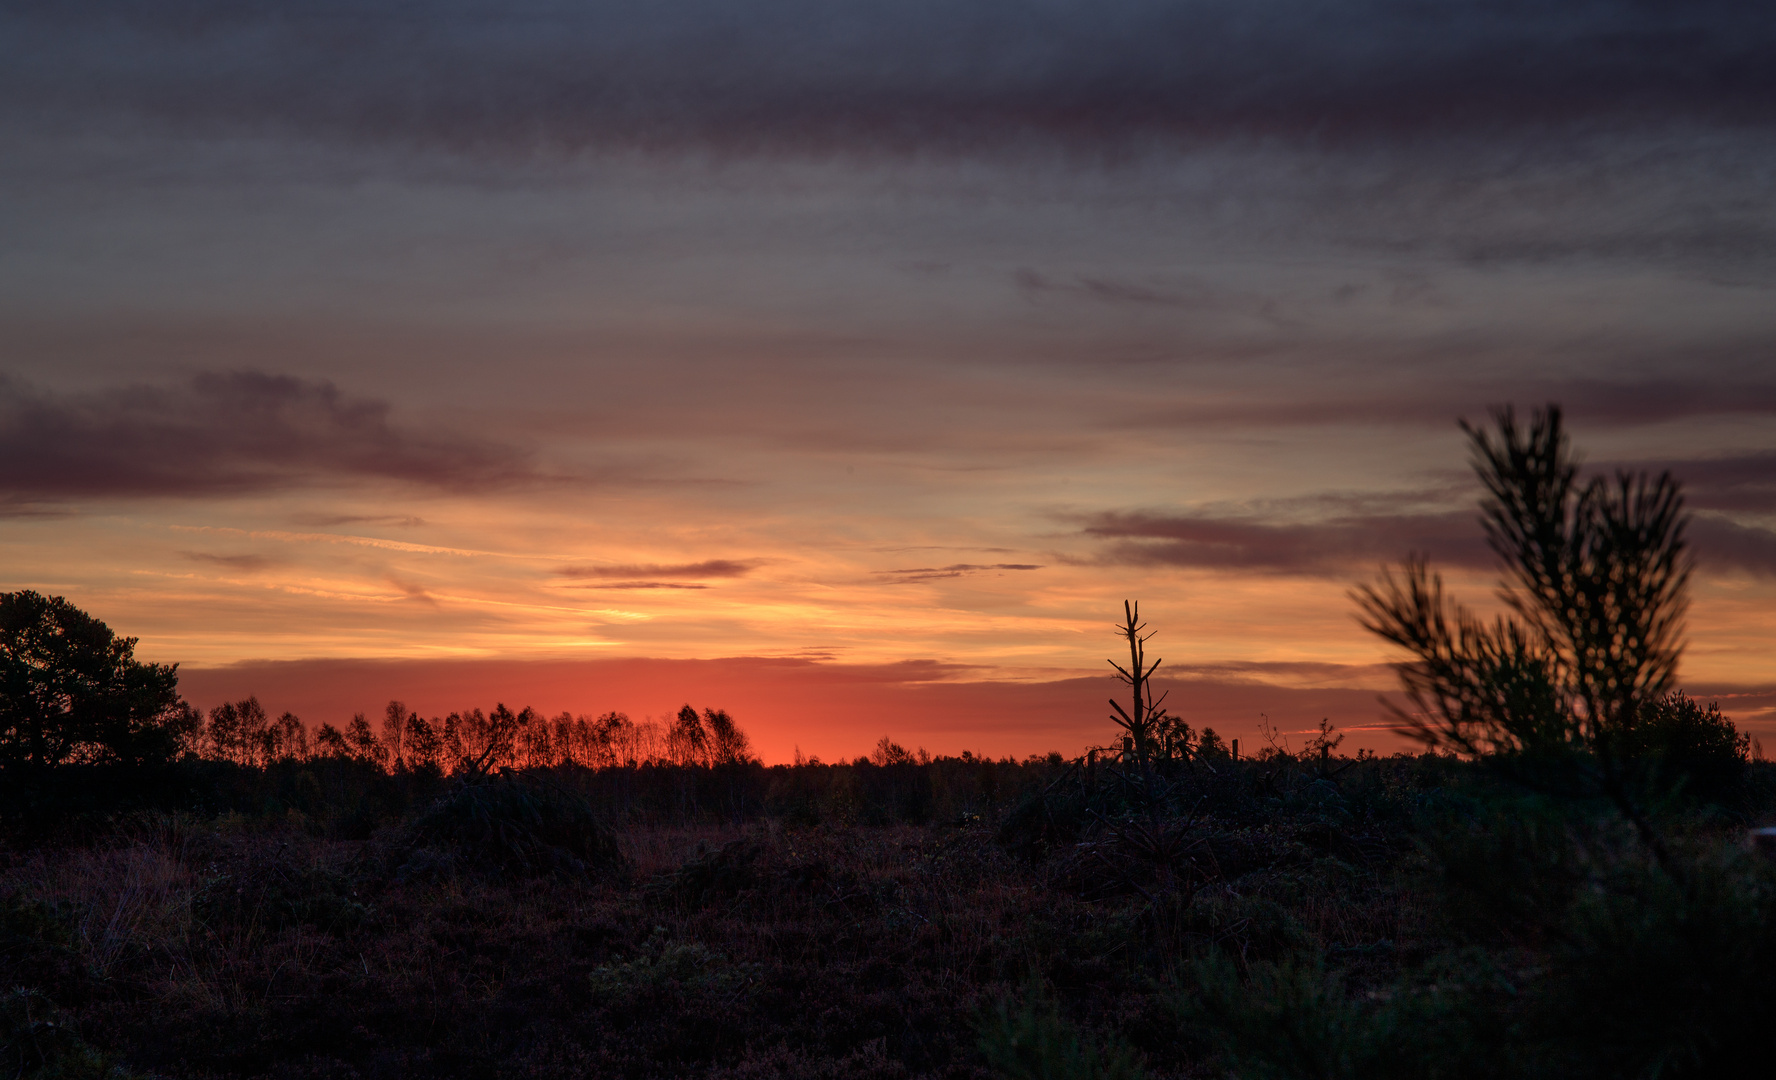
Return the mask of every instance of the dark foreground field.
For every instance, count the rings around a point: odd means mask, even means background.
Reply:
[[[1276,758],[1265,761],[1198,760],[1147,773],[1050,759],[715,769],[538,770],[464,782],[328,757],[258,769],[190,761],[156,781],[195,807],[71,813],[66,772],[12,826],[0,877],[5,1075],[233,1077],[1555,1076],[1762,1075],[1776,959],[1772,874],[1743,841],[1748,826],[1766,821],[1768,776],[1756,762],[1719,792],[1672,796],[1658,813],[1663,862],[1610,807],[1545,796],[1446,758]]]

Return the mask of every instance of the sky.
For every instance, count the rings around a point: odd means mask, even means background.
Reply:
[[[767,759],[864,754],[883,733],[940,752],[1070,752],[1110,741],[1108,668],[1123,600],[1141,600],[1178,714],[1254,744],[1335,720],[1355,747],[1400,748],[1378,696],[1395,685],[1388,649],[1357,626],[1349,590],[1412,551],[1428,554],[1463,599],[1487,609],[1498,570],[1481,540],[1460,420],[1558,402],[1588,467],[1670,470],[1685,483],[1698,563],[1682,682],[1755,732],[1776,734],[1776,54],[1776,19],[1757,4],[1058,0],[665,0],[652,2],[15,2],[0,7],[0,582],[65,596],[182,671],[182,690],[200,708],[249,693],[319,724],[399,698],[429,714],[494,704],[660,717],[685,703],[730,709]]]

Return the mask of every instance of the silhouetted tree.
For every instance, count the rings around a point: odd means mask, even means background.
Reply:
[[[1655,478],[1625,473],[1581,485],[1558,409],[1551,406],[1522,431],[1508,409],[1497,414],[1498,435],[1467,426],[1476,472],[1489,492],[1481,507],[1488,541],[1508,569],[1500,593],[1515,615],[1484,623],[1445,597],[1440,578],[1418,557],[1357,593],[1367,628],[1408,651],[1413,659],[1395,665],[1418,711],[1400,713],[1422,742],[1474,755],[1576,746],[1606,752],[1635,725],[1641,705],[1669,692],[1679,657],[1689,569],[1680,488],[1667,472]]]
[[[517,750],[520,763],[527,768],[550,767],[558,763],[550,722],[528,709],[529,721],[521,727],[517,741]]]
[[[407,718],[403,743],[407,765],[414,770],[429,770],[442,768],[443,743],[437,724],[427,720],[414,713],[410,713]]]
[[[268,734],[269,755],[272,760],[292,759],[305,760],[309,757],[309,741],[306,729],[300,719],[291,712],[285,711],[272,725]]]
[[[374,733],[363,713],[354,714],[350,724],[344,733],[344,740],[351,756],[373,763],[380,768],[388,766],[388,749]]]
[[[537,714],[528,706],[516,714],[502,703],[498,703],[492,713],[485,715],[478,709],[462,714],[451,714],[458,722],[455,729],[460,749],[457,767],[471,774],[484,773],[500,767],[515,765],[521,739],[537,720]]]
[[[0,765],[54,766],[79,763],[158,763],[176,756],[202,723],[198,715],[178,698],[176,666],[141,663],[132,658],[137,639],[117,637],[108,626],[59,597],[46,597],[32,591],[0,593]]]
[[[1557,773],[1615,801],[1664,860],[1662,850],[1631,794],[1626,764],[1637,752],[1636,729],[1648,707],[1670,693],[1680,655],[1690,561],[1683,535],[1686,522],[1680,486],[1667,472],[1655,477],[1624,472],[1582,483],[1557,407],[1549,406],[1522,429],[1508,408],[1495,414],[1496,433],[1465,425],[1475,469],[1487,492],[1481,508],[1487,540],[1507,569],[1499,593],[1512,612],[1486,623],[1446,597],[1439,577],[1417,556],[1356,593],[1366,628],[1407,651],[1409,658],[1394,665],[1415,708],[1395,712],[1428,747],[1478,756],[1557,763]]]
[[[667,736],[667,751],[673,762],[682,766],[693,767],[707,764],[709,759],[709,738],[698,712],[687,703],[679,711]]]
[[[1126,732],[1125,745],[1131,757],[1144,767],[1152,761],[1160,740],[1161,728],[1166,716],[1163,707],[1164,694],[1158,701],[1153,699],[1150,678],[1163,661],[1156,659],[1150,665],[1145,661],[1144,645],[1154,635],[1144,632],[1147,626],[1140,621],[1138,603],[1125,602],[1125,621],[1117,627],[1117,633],[1127,641],[1130,652],[1130,665],[1126,668],[1113,660],[1108,661],[1116,671],[1118,679],[1131,688],[1131,703],[1128,709],[1113,699],[1109,700],[1114,712],[1111,719]]]
[[[268,716],[255,695],[237,702],[226,702],[210,710],[206,734],[207,748],[213,756],[245,765],[258,766],[266,764],[272,756],[274,736]]]
[[[319,757],[350,757],[350,747],[343,732],[329,723],[322,723],[314,735],[315,755]]]
[[[1210,760],[1220,760],[1231,756],[1228,746],[1213,728],[1205,726],[1194,748],[1194,752],[1197,757]]]
[[[875,765],[883,767],[917,763],[914,755],[905,748],[891,741],[885,734],[879,741],[869,760]]]
[[[581,740],[576,740],[576,722],[571,713],[564,711],[544,724],[540,724],[547,736],[552,764],[581,765],[586,764],[579,752]],[[578,722],[581,727],[585,726],[585,721],[582,717]]]
[[[618,766],[638,766],[657,754],[658,728],[652,723],[637,724],[625,713],[613,711],[600,716],[596,722],[596,737],[609,748],[609,763]]]
[[[464,724],[461,713],[451,712],[444,719],[441,735],[442,750],[444,759],[452,771],[459,769],[467,756],[467,751],[462,738]]]
[[[382,742],[386,750],[391,766],[398,770],[406,765],[404,750],[405,737],[409,724],[409,714],[404,703],[398,700],[391,700],[386,704],[382,727]]]
[[[752,760],[750,740],[725,710],[705,709],[703,719],[709,735],[709,759],[713,765],[742,764]]]

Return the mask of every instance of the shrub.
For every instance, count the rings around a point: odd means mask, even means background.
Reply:
[[[77,1028],[61,1009],[40,992],[31,989],[14,988],[0,993],[0,1072],[16,1077],[43,1080],[126,1080],[130,1075],[81,1038]]]
[[[689,993],[717,999],[729,1004],[756,991],[763,977],[763,966],[755,963],[732,964],[724,955],[696,942],[671,942],[664,927],[656,927],[633,959],[623,963],[598,966],[587,978],[594,998],[608,1005],[621,1006],[640,1003],[667,993]]]
[[[1140,1080],[1143,1074],[1130,1048],[1114,1042],[1101,1053],[1061,1016],[1057,1005],[1040,984],[1034,984],[1016,1004],[1004,998],[977,1019],[978,1049],[996,1074],[1013,1080]]]
[[[1750,757],[1750,736],[1737,730],[1713,703],[1705,707],[1678,691],[1643,704],[1636,726],[1623,737],[1625,755],[1643,762],[1649,787],[1655,792],[1671,793],[1687,800],[1738,805]]]
[[[404,832],[404,847],[438,849],[471,869],[523,877],[545,875],[624,874],[628,866],[613,834],[600,823],[587,800],[546,782],[505,775],[464,779],[414,819]]]

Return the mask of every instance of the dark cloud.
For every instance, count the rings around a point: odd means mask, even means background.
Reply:
[[[229,555],[189,551],[181,553],[189,560],[249,573],[262,571],[280,564],[278,560],[255,554],[237,554]]]
[[[1374,512],[1372,508],[1413,500],[1388,496],[1331,496],[1279,502],[1278,508],[1295,515],[1306,509],[1346,507],[1358,510],[1307,522],[1282,519],[1259,512],[1235,515],[1210,513],[1108,512],[1085,518],[1082,534],[1109,543],[1092,561],[1100,564],[1249,570],[1309,574],[1345,574],[1415,555],[1427,556],[1434,566],[1481,570],[1499,565],[1485,541],[1477,510],[1426,512]],[[1724,514],[1706,511],[1693,515],[1685,533],[1702,571],[1741,571],[1764,575],[1776,574],[1776,530],[1737,521]],[[1684,462],[1672,470],[1681,477]]]
[[[405,432],[390,423],[387,403],[348,396],[328,382],[246,372],[201,375],[175,386],[134,385],[100,392],[55,395],[0,375],[0,499],[26,504],[63,502],[85,498],[177,496],[227,496],[307,485],[362,480],[391,480],[450,490],[475,490],[541,478],[521,452],[452,436],[436,437]]]
[[[1703,571],[1720,570],[1735,570],[1761,575],[1776,575],[1776,530],[1737,523],[1725,517],[1713,514],[1701,514],[1693,518],[1686,533],[1695,551],[1699,566]]]
[[[898,584],[969,576],[990,571],[1026,571],[1043,569],[1041,565],[1000,563],[1002,564],[952,564],[947,566],[877,571],[888,582]]]
[[[1600,470],[1611,472],[1619,469],[1656,475],[1668,471],[1683,484],[1687,504],[1697,510],[1776,514],[1776,451],[1754,451],[1739,454],[1684,460],[1647,460],[1600,464]]]
[[[1776,230],[1752,218],[1742,217],[1732,220],[1682,222],[1657,228],[1631,225],[1612,229],[1576,230],[1568,234],[1457,236],[1448,244],[1460,259],[1479,266],[1506,263],[1542,264],[1575,258],[1671,262],[1699,258],[1714,266],[1742,264],[1767,260],[1776,239]]]
[[[1085,520],[1083,534],[1110,544],[1094,561],[1108,564],[1254,570],[1312,574],[1340,573],[1421,553],[1442,566],[1488,567],[1495,561],[1484,540],[1474,510],[1428,514],[1367,514],[1342,516],[1309,523],[1281,523],[1264,518],[1202,515],[1168,515],[1141,511],[1102,513]]]
[[[909,0],[838,4],[815,0],[635,4],[331,2],[62,1],[9,4],[0,31],[0,96],[18,117],[111,114],[209,129],[283,129],[304,135],[456,147],[701,146],[737,150],[968,148],[1030,141],[1095,146],[1161,141],[1279,136],[1325,143],[1351,137],[1544,129],[1640,122],[1768,125],[1776,114],[1776,23],[1758,3],[1705,0],[1684,4],[1615,0],[1573,6],[1475,0],[1435,4],[1356,0],[1330,5],[1291,0],[1060,2]]]
[[[555,571],[556,575],[576,579],[634,579],[612,587],[672,587],[654,579],[718,579],[743,577],[764,564],[762,560],[713,559],[700,562],[680,564],[634,564],[599,566],[562,566]]]
[[[1528,388],[1529,393],[1517,398],[1521,409],[1549,402],[1559,403],[1569,418],[1580,425],[1589,423],[1620,425],[1664,422],[1694,416],[1723,415],[1776,415],[1776,384],[1764,379],[1730,379],[1722,380],[1696,379],[1685,382],[1664,379],[1630,382],[1614,382],[1596,379],[1574,379]],[[1483,421],[1485,416],[1473,415],[1470,420]]]
[[[1764,378],[1730,376],[1720,379],[1670,380],[1536,379],[1440,377],[1424,383],[1377,387],[1365,380],[1363,393],[1347,395],[1305,379],[1317,392],[1309,396],[1267,386],[1265,395],[1146,409],[1109,420],[1115,425],[1168,426],[1320,425],[1324,424],[1453,426],[1459,418],[1485,425],[1496,407],[1514,406],[1520,415],[1550,403],[1559,404],[1573,429],[1633,426],[1704,416],[1776,416],[1776,384]],[[1752,459],[1725,459],[1717,466],[1702,462],[1682,462],[1673,467],[1718,472],[1739,467],[1745,483],[1753,483],[1760,459]],[[1755,366],[1750,356],[1718,364],[1729,371]],[[1476,363],[1496,364],[1496,357],[1478,357]]]

